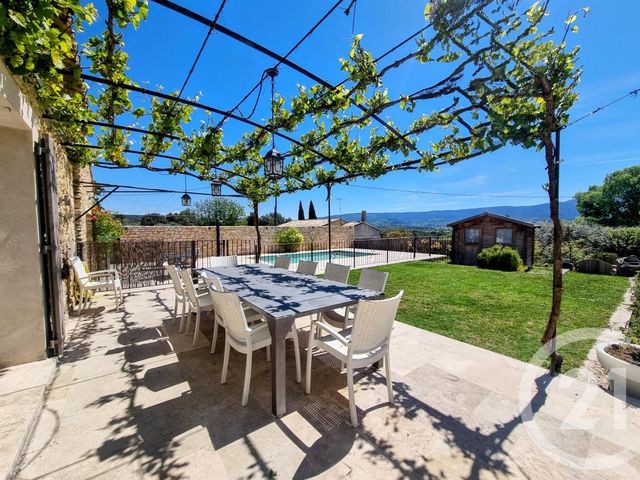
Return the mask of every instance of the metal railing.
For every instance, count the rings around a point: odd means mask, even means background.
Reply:
[[[214,240],[160,241],[120,241],[112,243],[87,242],[78,244],[78,255],[87,263],[90,270],[113,268],[118,270],[124,288],[134,288],[164,284],[170,281],[165,264],[176,264],[186,268],[206,268],[212,266],[215,256],[236,256],[239,264],[263,263],[272,266],[278,255],[289,256],[294,270],[299,260],[317,261],[319,265],[318,272],[322,273],[329,262],[344,264],[356,268],[417,260],[448,261],[451,249],[451,239],[443,237],[406,237],[401,238],[362,239],[351,241],[333,241],[330,250],[328,242],[304,242],[298,245],[288,244],[263,243],[260,253],[255,240],[222,240],[218,243]]]

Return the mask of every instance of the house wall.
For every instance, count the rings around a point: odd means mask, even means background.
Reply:
[[[355,239],[377,239],[381,238],[381,231],[368,224],[364,223],[359,223],[354,227],[355,231]]]
[[[216,241],[216,227],[190,226],[127,226],[125,235],[120,241],[188,241],[192,240],[203,241]],[[254,226],[220,226],[220,239],[232,242],[255,242],[257,238]],[[299,227],[305,242],[328,243],[328,232],[327,227]],[[352,242],[354,238],[354,227],[348,227],[332,225],[332,245],[338,247],[344,244]],[[289,227],[260,226],[260,231],[263,244],[274,244],[277,233]]]
[[[467,265],[477,265],[476,258],[478,253],[483,249],[495,245],[496,234],[496,230],[500,228],[511,228],[513,231],[513,241],[511,246],[517,250],[522,258],[525,265],[532,266],[533,262],[534,234],[534,228],[525,226],[488,216],[486,216],[453,226],[453,242],[452,259],[453,263]],[[480,241],[476,244],[471,244],[465,243],[465,228],[480,228]]]
[[[0,59],[0,199],[0,296],[0,368],[42,359],[46,357],[45,315],[42,268],[41,264],[34,146],[42,133],[46,132],[46,126],[41,121],[26,87],[13,78]],[[60,253],[63,259],[74,253],[77,230],[86,232],[86,223],[76,228],[73,214],[77,205],[73,184],[74,178],[91,179],[91,173],[89,167],[78,167],[76,172],[68,162],[64,150],[53,140],[56,153],[56,172],[58,191]],[[90,195],[82,193],[80,203],[88,203]]]

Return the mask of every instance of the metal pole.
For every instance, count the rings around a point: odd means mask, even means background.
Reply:
[[[220,235],[220,222],[218,218],[216,218],[216,256],[220,256],[220,242],[221,244]]]
[[[274,197],[275,201],[274,209],[273,224],[274,227],[277,226],[277,214],[278,196]]]
[[[328,261],[331,262],[331,250],[332,244],[331,246],[332,241],[331,232],[331,187],[332,187],[331,183],[326,184],[327,189],[327,193],[328,215],[328,244],[329,242],[328,248],[329,256]]]

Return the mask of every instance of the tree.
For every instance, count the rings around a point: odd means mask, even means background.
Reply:
[[[190,209],[186,209],[179,212],[173,213],[168,213],[166,216],[167,223],[171,225],[192,226],[198,225],[199,223],[197,215]]]
[[[214,198],[196,202],[193,207],[194,212],[200,225],[215,225],[217,221],[222,225],[238,225],[242,224],[245,214],[243,206],[236,201],[226,198]]]
[[[273,212],[267,214],[260,216],[259,221],[259,225],[264,226],[274,226],[274,216]],[[275,225],[280,225],[287,222],[292,220],[290,218],[286,218],[277,212]]]
[[[310,201],[309,206],[308,215],[308,217],[311,221],[313,218],[313,220],[317,219],[317,217],[314,205],[312,201]]]
[[[590,186],[587,192],[580,192],[576,194],[577,204],[577,209],[584,218],[595,223],[607,226],[640,226],[640,166],[634,166],[610,173],[606,176],[602,185]]]
[[[140,224],[143,226],[153,226],[167,223],[167,219],[164,215],[157,213],[150,213],[144,215],[141,219]]]
[[[299,203],[298,216],[298,220],[305,220],[304,210],[302,204],[301,200]]]

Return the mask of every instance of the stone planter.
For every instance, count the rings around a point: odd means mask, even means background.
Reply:
[[[605,351],[605,349],[614,343],[599,343],[596,348],[598,360],[603,367],[609,371],[609,379],[612,386],[618,381],[624,381],[626,378],[626,394],[640,399],[640,367],[617,358]],[[635,347],[640,349],[640,346],[631,344]]]

